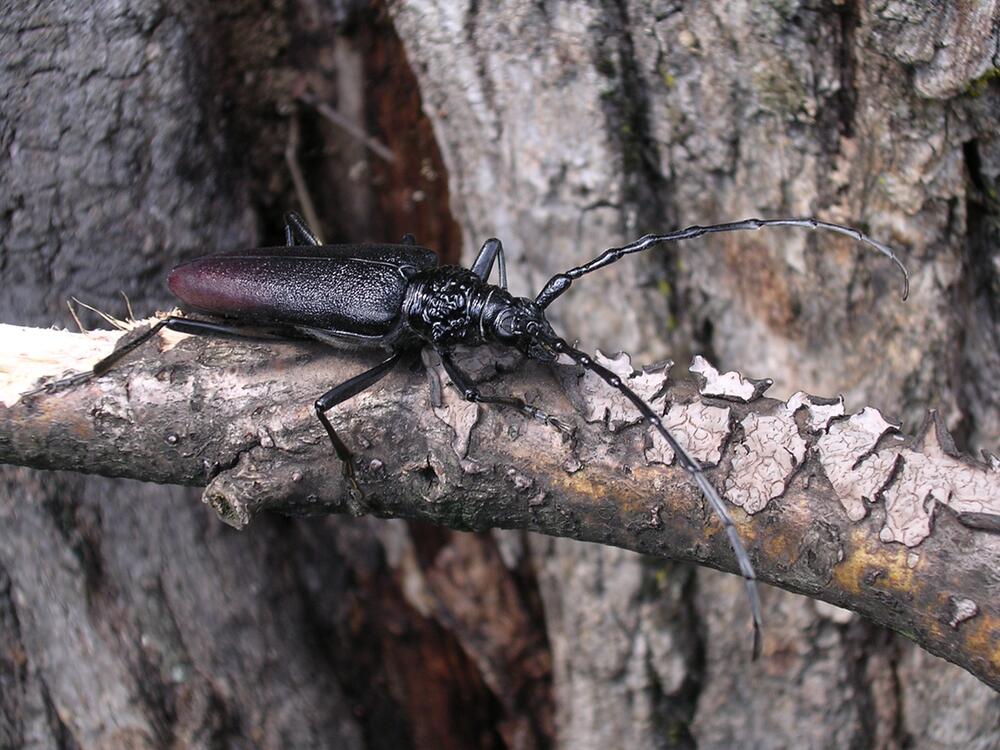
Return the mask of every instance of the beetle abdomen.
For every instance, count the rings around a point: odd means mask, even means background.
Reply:
[[[281,248],[202,258],[178,266],[169,275],[168,284],[172,292],[188,306],[204,313],[261,323],[294,325],[339,331],[366,336],[383,336],[391,332],[399,319],[402,302],[408,282],[403,270],[408,266],[416,270],[436,265],[436,259],[431,252],[420,248],[391,246],[367,246],[362,253],[352,246],[321,246],[314,248]]]

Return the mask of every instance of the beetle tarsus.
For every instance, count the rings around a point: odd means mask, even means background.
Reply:
[[[36,397],[45,394],[52,394],[81,384],[88,381],[95,376],[93,371],[75,374],[44,383],[28,391],[23,392],[20,396],[21,401],[34,399]]]
[[[145,330],[117,347],[109,354],[97,362],[90,371],[81,372],[58,379],[42,385],[22,394],[21,399],[29,399],[42,394],[51,394],[80,385],[104,374],[123,358],[157,334],[162,328],[167,327],[174,318],[172,317],[158,321]]]
[[[315,408],[317,416],[324,428],[342,465],[342,475],[350,484],[350,499],[347,504],[353,516],[363,515],[367,510],[364,493],[358,481],[354,463],[354,458],[352,453],[336,432],[321,406],[320,400],[317,400]],[[326,408],[332,408],[333,404]]]
[[[367,502],[364,491],[359,483],[355,469],[353,455],[343,462],[343,475],[350,482],[351,486],[347,506],[352,516],[359,517],[368,513],[371,509]]]

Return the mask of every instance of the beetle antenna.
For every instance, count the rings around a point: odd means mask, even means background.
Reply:
[[[740,574],[744,579],[751,610],[753,630],[753,660],[759,656],[761,648],[762,614],[755,573],[748,555],[732,519],[721,497],[706,476],[702,467],[674,437],[665,427],[661,418],[646,401],[625,384],[619,376],[597,363],[587,354],[571,346],[562,338],[536,335],[555,352],[566,354],[579,365],[599,376],[603,381],[626,397],[640,412],[645,422],[657,430],[673,451],[683,469],[692,477],[722,523],[735,556]]]
[[[902,300],[906,300],[909,292],[909,281],[907,269],[890,247],[869,237],[855,228],[808,218],[785,218],[765,220],[755,218],[707,226],[696,225],[662,235],[649,234],[627,245],[608,249],[592,261],[556,275],[549,280],[538,294],[535,301],[540,307],[545,308],[566,291],[575,279],[616,262],[627,255],[645,250],[655,245],[668,242],[697,238],[712,233],[756,230],[767,227],[790,226],[831,231],[846,235],[865,245],[873,248],[893,261],[902,272],[903,280]]]

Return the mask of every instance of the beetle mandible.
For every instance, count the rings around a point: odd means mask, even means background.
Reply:
[[[743,578],[751,608],[755,657],[760,649],[761,611],[754,570],[725,504],[697,461],[680,445],[651,407],[616,375],[554,333],[544,310],[582,276],[660,244],[716,233],[786,226],[828,230],[845,234],[885,255],[896,263],[903,273],[903,300],[908,294],[908,273],[892,249],[855,229],[810,218],[753,219],[707,226],[693,226],[665,234],[649,234],[629,244],[608,249],[591,261],[551,277],[534,299],[513,297],[507,290],[506,266],[501,242],[493,237],[485,242],[471,268],[437,265],[437,256],[406,234],[401,244],[324,245],[296,212],[286,214],[286,245],[204,257],[176,266],[168,277],[168,286],[189,310],[213,316],[217,322],[169,315],[97,363],[91,371],[61,379],[29,392],[26,396],[70,386],[107,372],[115,363],[165,328],[184,333],[244,338],[263,326],[272,338],[307,337],[338,347],[385,349],[388,356],[376,366],[330,389],[315,401],[316,412],[354,489],[360,493],[351,453],[327,417],[327,411],[379,382],[411,351],[429,345],[440,357],[446,373],[467,401],[512,407],[529,416],[559,426],[558,421],[519,398],[483,394],[452,357],[455,346],[494,343],[515,348],[530,359],[551,363],[564,354],[621,393],[639,411],[644,421],[660,433],[722,521]],[[499,267],[499,286],[488,282],[495,264]]]

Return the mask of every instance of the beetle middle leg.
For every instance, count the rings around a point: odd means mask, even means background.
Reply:
[[[336,432],[326,413],[335,406],[359,394],[375,384],[389,373],[403,356],[403,352],[399,351],[392,354],[378,365],[336,386],[315,401],[315,412],[326,431],[338,457],[343,462],[343,474],[350,482],[355,492],[363,499],[363,492],[357,480],[352,453]]]
[[[446,372],[454,385],[458,388],[465,400],[478,403],[495,404],[516,409],[526,416],[539,420],[565,434],[571,433],[573,429],[556,418],[516,397],[508,397],[488,395],[481,393],[474,383],[471,377],[459,368],[452,358],[450,354],[438,351],[439,355]]]

